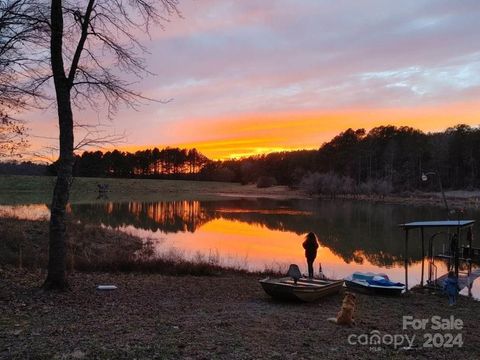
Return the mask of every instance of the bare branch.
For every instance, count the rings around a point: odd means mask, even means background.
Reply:
[[[91,147],[99,149],[105,149],[114,145],[117,145],[125,142],[126,136],[125,132],[118,134],[115,132],[109,133],[105,125],[100,124],[96,125],[76,124],[76,128],[81,128],[84,133],[81,139],[77,143],[73,149],[78,150],[83,149]]]
[[[75,21],[79,22],[81,26],[81,35],[77,45],[68,76],[68,80],[71,87],[72,86],[75,75],[80,59],[81,54],[83,50],[84,45],[88,35],[88,31],[92,9],[93,11],[94,0],[89,0],[84,16],[78,11],[73,13]]]

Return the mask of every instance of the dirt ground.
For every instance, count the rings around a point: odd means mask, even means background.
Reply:
[[[467,355],[472,359],[480,357],[480,302],[461,297],[456,307],[449,307],[444,297],[417,293],[395,298],[357,295],[356,326],[349,328],[327,322],[326,318],[336,315],[342,299],[342,294],[327,297],[316,303],[285,303],[273,301],[262,290],[255,275],[230,275],[205,277],[148,275],[143,274],[75,273],[69,275],[71,290],[64,293],[46,293],[39,290],[44,274],[4,269],[0,274],[0,359],[270,359],[452,359]],[[432,316],[448,319],[452,316],[463,323],[460,329],[432,330]],[[425,330],[402,329],[402,316],[410,315],[417,319],[430,319]],[[423,347],[428,333],[437,333],[435,345],[443,343],[450,334],[458,340],[453,347]],[[416,337],[412,348],[406,349],[407,343],[397,346],[389,344],[394,335]],[[378,345],[363,345],[363,339],[372,334],[380,335],[382,343]],[[94,289],[99,284],[115,284],[119,289],[109,292],[100,292]]]

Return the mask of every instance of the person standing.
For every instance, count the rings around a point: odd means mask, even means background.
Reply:
[[[445,280],[444,283],[444,290],[448,296],[449,300],[449,305],[452,306],[456,304],[456,300],[459,292],[459,286],[458,279],[453,271],[449,271],[448,276]]]
[[[302,245],[305,250],[305,256],[307,260],[308,270],[308,276],[309,278],[313,278],[314,272],[313,267],[313,263],[317,255],[317,250],[319,246],[318,243],[316,235],[312,232],[311,232],[309,233],[308,233]]]

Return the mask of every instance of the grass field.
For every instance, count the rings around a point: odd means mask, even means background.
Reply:
[[[105,200],[96,200],[99,194],[97,184],[109,184],[109,189],[107,196],[110,201],[158,201],[163,200],[167,201],[182,200],[215,200],[223,196],[238,197],[272,197],[276,198],[301,197],[299,193],[289,190],[285,187],[280,186],[264,189],[259,189],[254,185],[242,185],[234,183],[225,183],[215,182],[138,179],[96,178],[75,178],[73,184],[70,198],[72,203],[88,203]],[[50,203],[55,180],[55,177],[41,176],[7,176],[0,176],[0,204],[15,204]]]

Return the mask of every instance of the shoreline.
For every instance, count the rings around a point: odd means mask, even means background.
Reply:
[[[416,193],[392,194],[384,196],[372,195],[339,195],[333,198],[331,196],[325,195],[314,196],[310,199],[331,200],[344,200],[391,204],[398,205],[421,206],[445,207],[441,193],[414,192]],[[473,191],[469,192],[465,191],[450,191],[445,193],[449,210],[454,211],[468,209],[476,209],[480,208],[480,191]]]
[[[355,315],[356,325],[351,328],[329,323],[326,318],[335,316],[343,298],[342,294],[328,296],[315,303],[288,303],[274,301],[265,294],[258,283],[259,276],[247,274],[239,275],[231,274],[213,277],[183,276],[168,276],[155,274],[83,273],[69,273],[71,290],[63,293],[38,291],[45,274],[4,268],[0,275],[0,357],[17,359],[29,357],[46,358],[88,359],[93,357],[101,359],[114,358],[217,359],[241,359],[254,358],[277,359],[292,358],[319,359],[372,358],[413,359],[424,358],[447,359],[468,355],[473,358],[480,355],[480,302],[461,297],[455,307],[449,307],[445,297],[415,292],[399,297],[380,297],[357,294]],[[434,315],[442,319],[461,319],[462,329],[433,330],[430,326],[424,329],[403,328],[403,316],[431,320]],[[385,339],[396,334],[416,336],[413,348],[383,344],[376,346],[349,343],[349,338],[358,340],[361,335],[368,336],[375,333]],[[424,348],[424,335],[433,332],[443,339],[447,333],[460,334],[463,346]],[[119,286],[116,291],[102,292],[94,290],[97,284],[113,284]]]
[[[292,189],[286,186],[274,186],[266,188],[257,188],[255,184],[243,185],[236,183],[203,182],[199,181],[140,179],[93,178],[75,178],[70,200],[71,204],[139,201],[143,202],[192,200],[193,201],[210,201],[230,199],[248,199],[263,198],[277,200],[292,200],[296,199],[313,200],[345,200],[404,205],[444,207],[442,195],[438,192],[407,192],[382,196],[373,194],[369,195],[360,194],[356,195],[315,195],[311,196],[298,189]],[[4,205],[41,204],[49,204],[51,200],[51,193],[53,189],[53,178],[44,176],[22,176],[0,175],[0,190],[2,196],[0,203]],[[449,209],[480,208],[480,190],[466,191],[457,190],[445,192]],[[109,184],[109,190],[106,194],[108,198],[99,198],[97,187],[99,183]]]

